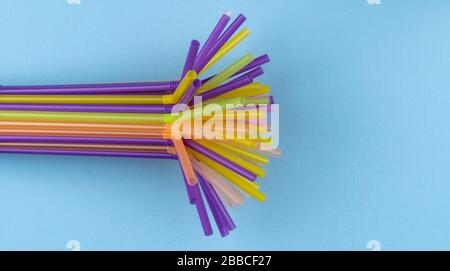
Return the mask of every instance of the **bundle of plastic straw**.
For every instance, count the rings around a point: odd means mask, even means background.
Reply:
[[[270,60],[267,55],[256,57],[246,54],[217,74],[201,79],[200,76],[249,35],[248,28],[237,31],[246,19],[242,14],[229,24],[231,13],[225,12],[202,47],[196,39],[191,42],[180,79],[171,81],[95,84],[17,86],[0,86],[0,153],[101,156],[173,159],[179,161],[189,202],[196,207],[205,236],[214,233],[208,214],[212,215],[221,235],[225,236],[236,227],[226,208],[242,205],[247,194],[259,201],[264,201],[266,197],[259,189],[257,178],[264,178],[265,172],[262,166],[268,164],[268,156],[279,156],[279,151],[268,134],[274,129],[269,122],[273,114],[273,99],[267,86],[254,80],[263,73],[261,66]]]

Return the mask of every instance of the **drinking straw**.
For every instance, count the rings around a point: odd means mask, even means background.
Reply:
[[[54,129],[61,128],[65,129],[88,130],[117,131],[144,131],[165,130],[165,124],[149,124],[141,125],[121,124],[99,123],[83,123],[69,122],[71,123],[63,122],[37,122],[15,121],[0,121],[0,127],[19,127],[50,128]]]
[[[223,215],[222,221],[223,220],[224,221],[226,226],[227,226],[229,231],[236,229],[236,226],[233,220],[228,212],[225,207],[223,203],[218,194],[218,190],[217,192],[212,185],[206,182],[205,183],[206,185],[212,193],[212,196],[218,204],[218,209],[220,214]]]
[[[243,147],[238,147],[228,144],[221,144],[221,147],[231,152],[241,156],[244,158],[257,163],[264,165],[268,164],[268,158]],[[218,146],[214,143],[211,144],[216,146]]]
[[[208,101],[202,105],[205,107],[210,104],[214,104],[217,108],[216,113],[219,109],[223,112],[240,108],[244,106],[251,105],[268,105],[270,98],[268,97],[235,97],[237,98],[223,99],[216,99],[218,98],[208,100]],[[207,118],[209,119],[208,116],[204,116],[203,110],[188,109],[185,114],[180,115],[174,115],[166,114],[160,117],[164,122],[169,123],[180,122],[188,120],[197,120]],[[254,110],[248,113],[250,113],[249,119],[254,118],[258,119],[260,113],[265,113],[260,110]],[[223,113],[219,116],[227,116],[227,113]],[[118,120],[110,119],[113,121],[120,121]],[[90,113],[93,114],[100,114],[98,113]]]
[[[256,174],[233,162],[211,150],[201,145],[194,141],[190,140],[185,140],[185,145],[191,149],[196,151],[216,162],[231,170],[247,179],[251,181],[255,181],[257,177],[257,175]]]
[[[206,70],[204,67],[210,60],[219,50],[230,38],[242,24],[245,20],[246,19],[244,15],[240,14],[237,17],[224,32],[218,39],[214,45],[208,53],[208,55],[199,62],[197,71]]]
[[[162,103],[165,104],[177,104],[182,97],[192,84],[193,82],[197,77],[197,73],[193,70],[189,70],[178,86],[174,93],[170,95],[166,95],[162,96]]]
[[[179,104],[187,104],[191,101],[198,89],[201,85],[201,81],[197,79],[195,79],[192,84],[189,88],[184,94],[182,98],[179,100]]]
[[[171,141],[166,139],[149,138],[111,138],[89,137],[85,137],[67,136],[63,137],[51,136],[0,136],[0,142],[25,142],[32,143],[30,142],[40,143],[65,143],[88,144],[118,144],[141,145],[153,145],[172,146]]]
[[[252,78],[248,76],[235,81],[232,81],[217,87],[204,92],[200,95],[198,96],[201,96],[203,101],[206,101],[224,94],[226,93],[245,86],[252,83],[253,79]]]
[[[104,137],[109,137],[148,138],[168,138],[167,129],[163,129],[155,128],[154,130],[140,131],[139,130],[131,131],[116,129],[91,129],[93,130],[70,127],[57,127],[35,126],[5,126],[0,129],[0,135],[13,135],[58,136],[81,136]],[[226,130],[222,129],[218,129],[215,133],[210,133],[199,128],[195,128],[189,134],[182,131],[180,135],[187,138],[192,138],[197,134],[199,134],[214,141],[221,142],[225,142],[227,139],[226,134]],[[252,134],[256,133],[256,129],[251,130],[243,129],[238,125],[235,132],[242,134]],[[222,140],[221,137],[214,138],[217,133],[223,133]],[[169,126],[161,126],[164,127],[171,127]],[[254,140],[257,140],[256,135]],[[233,138],[227,138],[230,140]]]
[[[207,236],[211,235],[213,232],[211,224],[209,220],[208,216],[201,193],[198,182],[197,184],[193,185],[193,192],[195,199],[195,205],[197,209],[202,227],[204,231],[204,234]]]
[[[241,69],[246,65],[251,62],[254,58],[254,56],[250,53],[248,53],[229,66],[204,84],[202,85],[198,91],[198,93],[201,93],[206,91],[214,87],[218,86],[226,80],[237,71]]]
[[[204,103],[203,106],[210,104],[215,104],[222,108],[222,112],[225,112],[225,116],[228,111],[243,108],[243,106],[248,106],[246,109],[251,109],[249,108],[251,105],[253,109],[256,105],[266,105],[270,104],[270,97],[249,97],[243,96],[241,97],[237,97],[224,99],[218,98],[211,99]],[[261,110],[252,109],[254,114],[256,111],[256,115],[252,117],[258,118],[260,113],[265,113]],[[200,117],[202,112],[198,112],[200,113],[192,114],[196,117]]]
[[[270,60],[269,55],[265,54],[258,57],[256,57],[253,61],[243,68],[233,75],[236,76],[250,70],[261,66],[271,61]]]
[[[199,41],[198,41],[194,39],[194,40],[191,41],[187,56],[185,62],[182,73],[180,78],[184,78],[187,72],[192,69],[199,49],[200,44]]]
[[[171,159],[177,159],[176,155],[168,153],[161,153],[147,152],[149,153],[141,152],[135,152],[101,151],[74,150],[52,150],[30,149],[24,149],[4,148],[0,148],[0,153],[28,154],[53,155],[64,155],[87,156],[105,156],[116,157],[139,158],[148,158]]]
[[[206,138],[211,141],[218,142],[222,144],[226,144],[229,141],[240,141],[243,139],[235,138],[236,136],[232,134],[228,135],[228,138],[226,134],[227,130],[222,129],[216,132],[211,132],[200,129],[195,129],[189,133],[187,133],[181,134],[182,137],[186,139],[199,137]],[[248,133],[256,133],[256,131],[242,132],[237,132],[241,134]],[[152,134],[147,135],[150,137],[154,137],[156,138],[157,133],[156,132]],[[256,146],[259,142],[255,135],[255,139],[251,139],[249,140],[255,141]],[[139,136],[133,136],[135,135],[131,134],[133,138]],[[0,132],[0,134],[4,134],[6,133]],[[221,135],[222,132],[225,135]],[[175,134],[176,136],[176,131]]]
[[[188,115],[183,115],[182,117],[174,116],[170,114],[149,114],[127,113],[96,113],[86,112],[51,112],[29,111],[18,111],[2,110],[0,113],[0,120],[9,121],[55,121],[72,122],[101,123],[145,124],[156,123],[171,123],[178,119],[181,120],[186,119]],[[214,102],[224,110],[229,109],[232,104],[235,108],[251,104],[268,104],[270,97],[240,97],[236,98],[219,100],[212,100],[209,102]],[[193,117],[196,118],[202,117],[202,110],[194,110]]]
[[[270,96],[270,102],[271,106],[273,104],[275,104],[274,97],[272,96]],[[269,108],[270,108],[270,107],[269,106]]]
[[[209,206],[214,219],[219,230],[220,235],[223,237],[228,236],[229,232],[227,228],[224,224],[224,220],[223,222],[220,214],[217,207],[217,203],[213,201],[211,194],[211,193],[206,187],[204,183],[205,183],[202,179],[201,175],[198,175],[199,181],[200,181],[200,185],[204,193],[206,199]]]
[[[199,52],[193,67],[196,72],[199,72],[201,69],[200,64],[206,61],[205,60],[212,47],[215,43],[226,26],[226,25],[230,19],[231,12],[227,11],[222,15],[222,16],[207,39],[205,43]]]
[[[5,103],[29,103],[52,104],[173,104],[177,103],[192,83],[192,81],[196,79],[197,75],[194,71],[189,71],[184,78],[179,84],[173,94],[165,95],[97,95],[0,95],[0,102]]]
[[[260,167],[245,160],[236,155],[233,154],[229,152],[225,149],[220,147],[219,146],[203,140],[204,141],[196,141],[194,142],[208,149],[229,160],[247,170],[255,174],[259,177],[261,178],[265,176],[265,170]]]
[[[162,138],[166,129],[164,125],[149,125],[148,127],[139,125],[126,125],[104,124],[76,123],[44,122],[24,122],[0,121],[0,135],[35,135],[58,136],[82,136],[105,137],[112,137],[145,138]]]
[[[62,85],[45,85],[23,86],[0,86],[0,94],[19,95],[44,94],[47,95],[64,95],[62,94],[78,95],[87,94],[96,95],[108,93],[109,94],[149,92],[174,91],[178,85],[179,81],[167,81],[163,82],[149,82],[127,83],[117,83],[95,84],[84,84]]]
[[[259,105],[269,105],[271,97],[267,96],[253,97],[248,97],[242,96],[244,97],[240,97],[243,102],[244,105],[250,105],[248,104]],[[233,99],[232,97],[230,100]]]
[[[166,84],[170,84],[170,82],[174,82],[178,85],[178,81],[142,81],[140,82],[125,82],[103,83],[92,83],[70,84],[62,84],[40,85],[26,85],[4,86],[0,86],[0,88],[9,89],[15,89],[19,90],[28,89],[53,89],[66,88],[70,89],[77,88],[90,88],[115,87],[150,86],[169,86]]]
[[[206,64],[199,74],[202,74],[218,61],[240,43],[250,34],[250,32],[248,28],[244,28],[239,32],[232,38],[225,43],[214,55],[211,54],[207,57],[210,57],[210,61]],[[235,73],[239,71],[238,69]]]
[[[166,95],[160,96],[162,95],[11,95],[0,95],[0,103],[29,103],[52,104],[129,104],[139,104],[143,105],[148,104],[163,104],[163,97],[166,97]]]
[[[35,129],[37,130],[29,129],[0,129],[0,135],[4,135],[43,136],[68,136],[91,137],[119,138],[125,137],[130,138],[161,138],[162,132],[125,132],[103,131],[81,131],[61,130],[57,130]]]
[[[226,93],[224,93],[216,97],[225,99],[228,98],[232,98],[246,96],[257,96],[270,93],[270,87],[266,85],[262,85],[259,83],[254,83],[235,89]]]
[[[119,96],[130,95],[139,95],[143,96],[148,95],[165,95],[173,93],[174,90],[170,91],[168,90],[164,90],[166,91],[145,92],[147,91],[137,92],[132,92],[114,93],[106,93],[108,92],[96,94],[92,93],[84,93],[84,95],[115,95]],[[42,94],[36,93],[32,95],[44,95],[46,94]],[[72,94],[61,94],[64,95],[74,95]],[[178,81],[177,85],[177,87],[179,83]],[[59,94],[54,94],[57,95]]]
[[[233,183],[248,194],[256,199],[261,202],[266,199],[266,195],[258,190],[256,184],[246,179],[240,175],[229,169],[225,167],[203,155],[188,148],[188,153],[192,155],[216,171],[223,176],[228,180]]]
[[[232,80],[239,80],[239,79],[244,77],[249,76],[253,79],[257,78],[259,76],[263,75],[264,73],[263,69],[260,67],[258,67],[254,69]]]
[[[65,112],[48,112],[26,111],[4,111],[0,111],[0,120],[9,121],[53,121],[72,122],[101,123],[141,124],[164,123],[170,119],[166,114],[148,114],[126,113],[107,113]]]
[[[232,230],[236,228],[236,226],[232,220],[229,214],[226,210],[222,202],[218,196],[214,188],[200,175],[199,178],[200,185],[204,188],[205,195],[209,196],[206,198],[210,198],[212,204],[216,210],[219,215],[221,220],[228,230]]]
[[[281,151],[278,147],[277,149],[271,150],[258,150],[260,153],[268,155],[274,157],[278,158],[281,157]]]
[[[234,184],[230,182],[229,181],[228,185],[230,188],[231,189],[237,193],[243,200],[242,202],[243,204],[246,199],[248,195],[238,187]]]
[[[183,181],[185,185],[186,193],[187,191],[188,199],[190,204],[195,204],[197,200],[195,191],[193,190],[195,189],[194,186],[188,184],[185,174],[184,174],[182,166],[180,160],[179,161],[180,168],[182,171]]]
[[[244,190],[243,187],[248,187],[255,190],[259,192],[259,184],[251,181],[231,170],[227,168],[206,156],[190,148],[187,148],[188,153],[208,167],[215,171],[228,180],[231,181],[237,185],[242,185],[241,189]]]
[[[71,112],[89,112],[112,113],[168,113],[172,110],[172,105],[106,105],[64,104],[8,104],[2,103],[0,106],[0,110],[27,111],[48,111]]]
[[[232,201],[229,197],[224,194],[213,185],[212,185],[214,189],[217,189],[217,191],[216,191],[219,196],[219,197],[224,204],[224,206],[228,208],[229,207],[234,207],[241,206],[235,202]],[[206,181],[206,178],[205,179]]]
[[[188,153],[187,152],[183,143],[183,140],[179,139],[172,139],[172,141],[178,156],[183,172],[189,185],[194,185],[197,183],[197,179],[194,171],[191,164]]]
[[[195,171],[199,173],[209,182],[213,185],[225,195],[235,204],[242,204],[244,201],[244,197],[240,194],[234,190],[230,188],[230,186],[226,184],[223,177],[215,171],[211,169],[198,160],[191,156],[191,162],[193,167]]]
[[[241,206],[237,204],[230,201],[229,198],[228,198],[219,190],[216,191],[219,197],[222,201],[225,207],[228,208],[233,208]],[[215,188],[214,185],[213,187]]]
[[[257,142],[253,140],[247,139],[239,139],[235,140],[230,140],[226,141],[227,144],[231,144],[238,147],[242,147],[251,148],[249,149],[257,148],[258,146]]]
[[[114,150],[131,151],[135,151],[169,153],[175,154],[173,147],[163,146],[133,145],[128,145],[106,144],[72,144],[38,143],[19,143],[15,142],[9,143],[0,142],[0,147],[17,148],[30,148],[37,149],[35,148],[48,149],[74,149],[85,150],[89,149],[102,150]]]
[[[270,61],[270,60],[267,54],[260,56],[255,58],[253,61],[243,68],[231,76],[232,77],[238,76],[239,75],[247,71],[258,67]],[[211,76],[210,76],[202,80],[202,84],[206,83],[209,80],[215,76],[215,75]]]

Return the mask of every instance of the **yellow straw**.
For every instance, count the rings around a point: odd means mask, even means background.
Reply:
[[[256,82],[240,88],[236,89],[224,94],[217,96],[217,98],[230,98],[241,97],[245,96],[246,97],[257,96],[267,94],[271,93],[270,92],[270,87],[266,85],[261,85],[260,83]]]
[[[127,113],[97,113],[75,112],[50,112],[28,111],[8,111],[0,111],[0,121],[34,121],[47,122],[45,121],[53,122],[57,121],[62,122],[72,122],[95,123],[110,123],[133,124],[141,124],[162,123],[166,122],[166,114],[149,114]]]
[[[248,53],[221,72],[213,77],[200,87],[197,93],[202,93],[215,87],[218,86],[225,81],[234,74],[240,70],[252,61],[253,61],[255,57],[250,53]]]
[[[221,144],[221,147],[231,152],[241,156],[247,159],[264,165],[268,164],[269,160],[268,158],[260,154],[251,151],[242,146],[236,146],[228,144]]]
[[[261,177],[261,178],[265,176],[265,170],[258,166],[239,157],[229,152],[225,149],[215,144],[210,143],[202,140],[203,141],[196,141],[196,142],[213,151],[217,153],[227,159],[237,164],[255,174],[259,177]]]
[[[239,32],[235,35],[219,49],[219,50],[205,66],[201,71],[199,74],[201,74],[211,67],[213,65],[225,55],[235,47],[250,34],[250,32],[248,28],[244,28]]]
[[[191,70],[186,75],[172,95],[167,95],[0,95],[0,103],[22,103],[45,104],[140,104],[144,105],[153,104],[176,104],[181,98],[191,85],[193,81],[198,77],[195,71]]]
[[[203,163],[216,171],[221,175],[237,186],[244,191],[259,201],[263,202],[266,198],[266,195],[258,190],[258,185],[248,180],[240,175],[229,169],[201,154],[188,148],[188,152]]]
[[[197,77],[197,73],[193,70],[189,70],[186,74],[182,81],[179,84],[176,90],[170,95],[164,95],[162,99],[162,103],[165,104],[177,104],[180,100],[184,94],[192,84],[193,82]]]
[[[247,185],[253,189],[254,189],[259,192],[259,184],[251,181],[229,169],[225,167],[204,155],[190,148],[186,148],[187,152],[195,158],[217,172],[224,177],[237,185],[239,185],[234,182],[237,181],[238,183],[242,183],[245,185]]]

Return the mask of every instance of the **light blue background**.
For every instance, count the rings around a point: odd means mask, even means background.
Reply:
[[[229,8],[236,14],[242,11],[248,18],[246,24],[252,31],[251,36],[223,61],[224,65],[249,51],[257,55],[267,52],[273,61],[265,67],[266,73],[261,80],[270,85],[281,108],[281,145],[284,151],[283,158],[271,161],[266,178],[262,180],[262,188],[270,197],[262,205],[249,199],[245,206],[231,212],[239,228],[226,238],[203,237],[195,209],[187,203],[178,165],[172,161],[102,158],[0,155],[0,249],[66,250],[66,242],[72,239],[79,240],[83,250],[107,249],[180,250],[252,249],[259,250],[366,250],[367,240],[379,240],[383,250],[410,249],[450,249],[450,68],[450,0],[420,1],[381,0],[381,5],[369,5],[366,0],[326,1],[169,1],[81,0],[81,5],[68,5],[65,0],[5,0],[0,2],[0,83],[5,85],[149,80],[176,78],[180,72],[190,39],[204,40],[222,12]]]

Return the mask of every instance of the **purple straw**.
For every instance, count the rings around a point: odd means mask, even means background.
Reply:
[[[254,79],[258,77],[265,73],[261,67],[258,67],[254,69],[232,80],[231,82],[239,80],[248,76]]]
[[[207,210],[206,210],[199,186],[198,182],[197,184],[193,185],[193,193],[195,197],[195,203],[202,227],[205,235],[207,236],[212,235],[213,232],[212,227],[210,221],[208,217]]]
[[[227,159],[213,151],[191,140],[184,140],[186,146],[206,156],[212,160],[235,172],[236,173],[251,181],[255,181],[257,177],[257,175],[244,168],[233,162]]]
[[[60,95],[69,94],[107,94],[105,93],[114,94],[127,93],[150,92],[170,91],[174,91],[178,85],[179,81],[168,81],[164,82],[151,82],[129,83],[94,84],[59,85],[46,85],[24,86],[4,86],[0,87],[0,94],[12,94],[16,95],[39,94],[47,95],[56,94]]]
[[[250,63],[234,74],[230,77],[233,77],[243,73],[254,68],[261,66],[266,63],[270,61],[270,60],[267,54],[255,58],[255,59]],[[202,84],[204,84],[208,81],[216,75],[214,75],[202,80]]]
[[[27,143],[63,143],[82,144],[114,144],[137,145],[149,145],[168,146],[172,146],[172,141],[165,139],[149,138],[151,139],[143,138],[113,138],[91,137],[60,136],[0,136],[0,142]]]
[[[201,94],[202,100],[203,102],[233,90],[244,86],[249,84],[253,82],[253,78],[249,76],[243,78],[234,80],[222,85],[207,91]]]
[[[197,72],[201,71],[204,67],[209,61],[219,50],[228,40],[236,31],[243,23],[246,19],[244,15],[240,14],[238,16],[225,31],[218,39],[216,43],[212,47],[208,53],[206,57],[198,58],[194,67]]]
[[[196,192],[193,190],[195,190],[193,186],[188,184],[185,174],[183,172],[182,165],[181,167],[181,162],[179,162],[180,167],[182,174],[185,186],[189,201],[190,204],[196,204],[197,199],[196,196]]]
[[[206,182],[202,176],[200,176],[202,175],[197,173],[197,176],[204,194],[214,218],[215,221],[221,235],[223,237],[227,236],[229,234],[228,227],[225,225],[221,215],[218,209],[218,204],[214,200],[210,190],[206,186]]]
[[[199,41],[195,40],[192,40],[190,45],[185,63],[181,76],[181,79],[184,78],[184,77],[188,71],[192,69],[199,49],[200,44]]]
[[[47,111],[70,112],[91,112],[124,113],[170,113],[173,105],[86,105],[64,104],[4,104],[0,103],[0,110],[8,110],[31,111]]]
[[[164,95],[171,94],[174,92],[169,90],[164,90],[164,91],[146,92],[132,92],[114,93],[99,93],[95,95],[122,95],[120,96],[129,95],[139,95],[143,96],[148,95]]]
[[[254,68],[262,66],[264,64],[269,62],[270,60],[267,54],[265,54],[256,58],[251,62],[244,67],[233,75],[234,76],[241,74],[245,72]]]
[[[109,83],[96,83],[90,84],[92,83],[73,84],[41,85],[31,85],[9,86],[0,86],[4,88],[21,89],[34,89],[47,88],[51,89],[56,88],[76,88],[107,87],[121,87],[132,86],[155,85],[163,85],[171,82],[169,81],[144,81],[140,82],[131,82]]]
[[[189,88],[184,94],[182,98],[180,99],[179,104],[187,104],[191,101],[199,87],[201,86],[201,81],[197,79],[195,79],[192,84]]]
[[[213,199],[217,204],[216,208],[222,216],[222,220],[227,227],[230,231],[235,229],[236,227],[235,223],[234,222],[225,207],[222,201],[214,188],[210,183],[203,179],[205,185],[210,192]]]
[[[176,155],[168,153],[146,152],[136,152],[102,151],[97,151],[75,150],[55,150],[33,149],[27,149],[5,148],[0,148],[0,153],[25,154],[55,155],[64,155],[87,156],[92,156],[115,157],[140,158],[149,158],[172,159],[177,159]]]
[[[218,39],[220,35],[226,26],[230,18],[229,12],[225,12],[221,17],[220,19],[211,33],[204,45],[199,52],[195,62],[193,68],[197,73],[200,72],[202,67],[198,66],[203,63],[211,50],[211,49]]]

